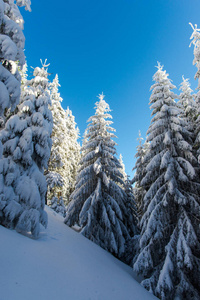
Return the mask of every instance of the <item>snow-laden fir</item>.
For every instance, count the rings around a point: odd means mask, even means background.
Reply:
[[[115,156],[116,152],[115,145],[117,144],[112,140],[115,136],[113,132],[112,124],[109,105],[105,102],[103,94],[99,96],[99,100],[96,104],[96,108],[95,115],[89,118],[89,124],[85,134],[82,150],[82,158],[80,162],[80,168],[78,172],[75,189],[71,196],[71,201],[67,208],[65,223],[70,226],[77,224],[81,227],[81,233],[85,236],[105,249],[118,257],[123,257],[125,250],[125,244],[133,237],[136,232],[135,222],[129,222],[130,218],[126,215],[131,212],[127,208],[126,203],[127,199],[125,191],[121,188],[119,184],[124,185],[123,176],[120,172],[120,164],[118,160]],[[127,202],[129,206],[132,204]],[[130,220],[133,221],[134,217]]]
[[[148,184],[145,185],[141,183],[146,174],[146,164],[144,160],[144,157],[149,147],[149,144],[146,140],[144,144],[142,144],[143,137],[142,139],[141,133],[139,130],[139,137],[136,139],[139,141],[139,145],[137,147],[137,152],[135,156],[136,158],[136,162],[134,167],[133,170],[135,170],[135,173],[131,183],[134,184],[134,195],[137,206],[137,211],[138,217],[140,220],[143,214],[143,199],[145,194],[148,189]]]
[[[52,145],[50,158],[48,164],[48,170],[45,171],[48,185],[48,194],[47,192],[48,203],[51,207],[51,201],[53,198],[53,206],[56,211],[58,211],[62,201],[58,201],[61,196],[68,200],[65,202],[68,203],[70,194],[72,193],[74,189],[75,181],[78,165],[80,158],[80,146],[77,141],[79,137],[79,130],[75,122],[74,117],[70,109],[64,110],[61,105],[62,99],[58,90],[60,85],[58,80],[58,76],[57,74],[53,81],[50,85],[51,99],[52,104],[50,108],[52,112],[53,120],[53,128],[51,137],[52,139]],[[57,209],[56,206],[56,197],[57,199]]]
[[[200,257],[198,248],[200,240],[199,229],[200,210],[199,199],[200,187],[195,169],[197,162],[192,152],[192,147],[184,138],[187,134],[187,125],[184,119],[179,118],[179,114],[182,114],[175,101],[176,95],[171,91],[175,87],[168,78],[168,74],[164,71],[162,66],[159,64],[158,69],[153,78],[155,82],[151,89],[153,90],[150,100],[153,118],[147,134],[148,134],[147,141],[150,142],[149,148],[144,157],[146,165],[146,175],[142,180],[141,184],[149,187],[143,199],[143,215],[140,223],[141,231],[138,254],[135,259],[134,270],[143,275],[142,285],[163,300],[182,299],[199,299]]]
[[[47,69],[44,64],[42,68],[36,67],[33,72],[34,78],[26,82],[26,87],[23,88],[20,104],[17,107],[16,114],[12,115],[7,121],[4,129],[0,131],[0,140],[3,145],[3,155],[0,161],[0,223],[8,227],[23,231],[31,232],[36,238],[39,233],[40,223],[47,226],[47,217],[44,211],[45,198],[47,187],[43,169],[46,168],[50,155],[51,141],[50,137],[52,128],[52,115],[48,107],[50,103],[50,95],[48,89],[48,74]]]
[[[195,95],[195,107],[196,109],[194,129],[195,134],[195,138],[194,147],[196,151],[199,163],[200,163],[200,29],[198,29],[196,23],[194,28],[192,24],[189,24],[192,26],[193,32],[190,38],[191,39],[191,43],[190,45],[194,44],[194,57],[193,64],[195,64],[197,68],[197,71],[194,78],[198,80],[197,92]]]
[[[12,112],[19,102],[20,96],[20,92],[21,78],[18,69],[18,64],[21,68],[25,62],[24,50],[25,38],[23,32],[23,18],[17,6],[25,6],[26,10],[30,10],[30,0],[19,0],[15,4],[13,0],[0,0],[0,24],[1,28],[0,39],[0,61],[1,59],[0,69],[0,127],[2,127],[4,122],[4,113],[5,109],[11,109]]]

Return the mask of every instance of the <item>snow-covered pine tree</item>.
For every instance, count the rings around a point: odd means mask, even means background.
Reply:
[[[125,183],[127,179],[127,175],[125,170],[125,166],[123,161],[123,157],[122,154],[120,154],[119,159],[120,167],[121,165],[120,171],[123,176],[123,179],[124,183]]]
[[[137,206],[137,210],[139,219],[141,219],[141,218],[143,214],[143,201],[145,194],[147,191],[149,187],[148,185],[142,185],[141,183],[146,174],[146,165],[144,161],[144,157],[147,152],[149,148],[149,144],[146,140],[144,144],[142,144],[143,137],[142,139],[141,133],[139,130],[139,137],[136,139],[139,141],[139,145],[137,147],[137,152],[135,156],[137,158],[135,166],[132,170],[136,170],[133,178],[131,182],[132,184],[135,183],[134,188],[134,193],[135,201]]]
[[[171,90],[175,87],[168,78],[168,74],[162,68],[159,63],[158,69],[153,78],[156,83],[150,88],[153,90],[150,100],[153,118],[147,134],[148,134],[147,141],[150,142],[150,148],[144,158],[148,163],[146,170],[146,175],[141,182],[144,184],[150,184],[150,188],[145,195],[144,200],[144,212],[141,222],[141,237],[139,243],[139,255],[135,258],[134,270],[143,275],[142,285],[162,300],[183,299],[199,299],[200,258],[199,246],[200,238],[199,228],[200,210],[199,199],[200,187],[195,174],[194,165],[196,161],[192,154],[192,147],[184,140],[183,136],[186,132],[184,120],[179,118],[179,110],[175,101],[176,96]]]
[[[125,166],[123,160],[122,154],[120,154],[119,159],[120,166],[119,170],[122,175],[123,184],[119,184],[120,187],[125,191],[126,197],[125,204],[126,208],[125,213],[125,219],[124,217],[126,227],[128,230],[131,238],[132,237],[138,233],[137,223],[138,223],[137,211],[137,207],[135,201],[132,184],[128,176],[125,171]]]
[[[195,96],[194,94],[196,111],[195,122],[195,126],[194,130],[195,138],[194,147],[197,153],[197,157],[200,164],[200,29],[198,29],[196,24],[195,23],[195,27],[190,23],[191,26],[193,30],[193,32],[190,38],[192,40],[190,46],[193,44],[194,46],[194,57],[193,64],[196,65],[197,69],[197,71],[194,78],[198,80],[197,92]]]
[[[80,168],[78,172],[75,189],[71,196],[71,201],[67,208],[65,223],[70,226],[77,224],[81,227],[81,233],[89,239],[120,258],[124,252],[124,246],[125,242],[130,236],[125,224],[124,218],[126,209],[125,204],[126,196],[123,190],[119,187],[118,183],[123,183],[122,179],[122,175],[119,170],[119,160],[115,157],[116,151],[115,147],[116,143],[112,140],[115,136],[113,132],[114,130],[110,125],[112,124],[109,105],[105,102],[103,94],[99,96],[100,101],[96,103],[96,110],[95,115],[89,118],[88,122],[90,122],[86,131],[82,150],[83,156],[80,162]]]
[[[54,203],[53,207],[55,208],[55,199],[57,199],[59,204],[59,197],[64,196],[64,188],[66,180],[66,175],[63,171],[64,167],[64,163],[66,155],[66,143],[67,145],[66,131],[65,112],[61,105],[62,100],[63,100],[60,96],[58,89],[60,85],[58,79],[58,75],[56,75],[53,81],[50,85],[51,97],[51,104],[50,109],[52,113],[53,121],[53,127],[51,137],[52,141],[52,145],[50,158],[48,164],[48,170],[45,171],[46,175],[47,183],[48,187],[47,198],[47,202],[50,207],[52,198]]]
[[[26,9],[30,11],[30,0],[20,0],[16,1],[12,0],[0,0],[0,24],[1,28],[0,39],[0,85],[0,126],[4,128],[4,111],[8,109],[12,111],[14,110],[20,99],[20,90],[21,80],[17,65],[22,67],[25,62],[24,51],[23,53],[24,47],[25,38],[22,31],[24,22],[19,10],[17,6],[25,6]]]
[[[65,195],[67,199],[68,204],[70,200],[70,196],[75,189],[75,185],[78,168],[78,165],[81,158],[80,151],[80,145],[78,141],[79,137],[79,128],[78,128],[71,110],[68,107],[65,112],[66,132],[66,152],[64,168],[66,181],[65,184]]]
[[[125,182],[125,186],[124,188],[126,196],[126,202],[125,200],[126,210],[126,215],[125,220],[126,218],[126,224],[125,224],[128,229],[130,236],[130,238],[126,241],[125,248],[125,252],[122,260],[127,264],[132,266],[133,262],[133,257],[135,256],[138,249],[138,243],[139,235],[138,237],[139,232],[138,227],[138,221],[137,206],[135,200],[133,189],[131,181],[127,175],[127,178]]]
[[[45,177],[43,174],[49,160],[51,143],[52,116],[48,106],[50,102],[50,97],[48,89],[48,74],[45,63],[42,68],[37,67],[33,72],[34,78],[27,82],[27,88],[23,90],[21,97],[21,101],[17,108],[18,113],[9,118],[4,129],[0,132],[0,139],[3,145],[3,157],[0,161],[0,222],[5,226],[28,232],[30,231],[35,238],[39,235],[39,223],[45,226],[47,225],[47,216],[44,210],[45,200],[45,196],[47,188]]]
[[[193,145],[195,136],[194,134],[195,126],[196,106],[192,95],[190,94],[193,92],[191,88],[190,87],[189,79],[185,79],[184,76],[182,78],[183,80],[180,86],[181,94],[180,93],[178,104],[181,110],[180,116],[179,117],[184,119],[186,121],[187,127],[187,134],[185,138],[186,138],[191,145],[192,143]],[[188,135],[188,132],[190,132],[190,135]]]
[[[192,93],[193,93],[192,88],[191,90],[189,79],[185,79],[183,75],[182,77],[182,81],[183,80],[180,86],[181,94],[180,93],[178,104],[182,104],[181,105],[184,111],[184,114],[180,116],[188,119],[188,121],[192,122],[194,121],[195,111],[196,109],[195,104]]]

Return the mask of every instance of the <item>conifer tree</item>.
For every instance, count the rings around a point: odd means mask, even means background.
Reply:
[[[137,158],[135,166],[132,170],[136,170],[136,171],[133,178],[131,182],[132,184],[135,183],[134,190],[134,194],[135,200],[137,207],[137,211],[139,219],[142,217],[143,213],[143,200],[146,193],[148,189],[149,188],[147,184],[146,185],[142,185],[142,179],[145,177],[146,173],[146,165],[144,161],[144,157],[147,152],[149,148],[149,144],[146,140],[144,144],[142,144],[143,137],[142,139],[141,133],[139,130],[139,137],[136,139],[139,141],[139,145],[137,147],[137,152],[135,156]]]
[[[65,195],[67,199],[67,203],[69,203],[70,199],[70,197],[75,188],[75,185],[78,168],[78,164],[81,158],[80,151],[80,145],[78,141],[79,137],[79,128],[78,128],[71,110],[68,107],[65,112],[66,132],[66,153],[65,162],[64,166],[66,183],[65,184]]]
[[[178,104],[180,104],[183,110],[183,114],[180,116],[189,120],[187,121],[191,123],[194,121],[195,111],[196,109],[194,100],[192,94],[193,91],[192,90],[190,87],[189,79],[185,79],[183,75],[182,77],[182,81],[183,80],[180,86],[181,94],[180,93]],[[189,129],[191,129],[191,125],[190,124]]]
[[[196,161],[192,153],[192,147],[183,137],[186,132],[184,120],[179,118],[179,110],[175,101],[176,96],[171,90],[175,87],[168,78],[168,75],[159,64],[158,69],[154,76],[155,84],[151,87],[152,91],[150,102],[153,117],[152,122],[147,133],[148,135],[147,141],[150,142],[149,150],[145,156],[143,161],[148,161],[146,168],[146,174],[142,181],[143,184],[151,184],[144,198],[144,213],[140,223],[141,227],[141,237],[139,243],[139,253],[135,259],[134,270],[143,275],[142,285],[161,299],[199,299],[199,291],[200,266],[199,264],[200,254],[198,250],[200,241],[199,226],[200,211],[199,198],[199,194],[200,190],[194,168]]]
[[[190,22],[190,24],[193,30],[193,32],[190,38],[192,40],[190,45],[190,47],[192,43],[194,46],[194,57],[193,64],[196,65],[197,69],[197,71],[194,78],[198,80],[197,92],[195,96],[194,95],[195,101],[196,112],[195,119],[195,125],[194,130],[195,138],[194,147],[197,153],[197,157],[200,164],[200,29],[198,29],[196,23],[194,28]]]
[[[135,257],[138,247],[138,241],[139,235],[138,237],[139,232],[138,225],[138,217],[137,206],[135,200],[133,189],[131,181],[127,175],[127,178],[125,182],[125,186],[124,188],[126,196],[126,202],[125,200],[126,210],[126,214],[125,221],[126,219],[126,224],[125,224],[128,229],[129,234],[130,238],[126,240],[124,257],[123,255],[122,259],[123,261],[132,267],[133,263],[133,258]]]
[[[51,104],[50,109],[52,113],[53,121],[53,127],[51,137],[52,141],[52,145],[50,158],[48,164],[48,170],[46,170],[46,176],[48,188],[47,197],[48,201],[46,202],[51,205],[51,200],[53,197],[54,206],[55,208],[55,199],[59,200],[58,198],[62,195],[64,195],[63,189],[66,180],[63,171],[66,153],[66,142],[67,144],[66,134],[65,112],[61,105],[62,99],[58,91],[58,87],[60,86],[58,79],[58,75],[56,75],[53,81],[50,85],[50,89],[51,93],[50,95],[51,99]]]
[[[80,168],[78,172],[75,189],[71,197],[72,200],[67,208],[65,223],[70,226],[77,224],[81,227],[81,233],[88,238],[108,251],[119,257],[123,256],[125,242],[130,236],[129,232],[125,225],[125,203],[126,196],[123,190],[120,188],[119,183],[123,183],[122,179],[122,175],[119,170],[119,161],[115,156],[116,152],[115,147],[116,143],[112,140],[115,136],[113,132],[114,130],[110,125],[112,124],[109,105],[105,102],[103,94],[99,96],[100,101],[96,103],[96,110],[95,115],[89,118],[88,122],[90,122],[86,131],[82,151],[83,156],[80,162]]]
[[[125,183],[127,179],[127,175],[125,170],[125,166],[123,161],[123,157],[122,154],[120,154],[119,159],[119,161],[121,168],[120,170],[123,176],[123,179],[124,183]]]
[[[30,11],[30,0],[20,0],[16,1],[10,0],[0,0],[0,24],[1,28],[0,41],[0,62],[1,60],[0,69],[0,114],[1,122],[0,126],[3,127],[5,122],[4,118],[4,114],[5,110],[9,109],[12,111],[14,110],[20,99],[20,88],[21,80],[17,65],[18,64],[21,68],[25,62],[24,51],[23,53],[24,48],[25,38],[22,30],[24,21],[18,8],[18,6],[25,6],[26,9]]]
[[[38,67],[34,69],[34,78],[27,82],[27,88],[24,89],[21,96],[21,101],[17,108],[17,113],[9,118],[4,129],[0,132],[0,139],[3,145],[3,157],[0,161],[0,223],[8,227],[22,231],[31,232],[34,237],[38,236],[40,223],[45,226],[47,225],[47,216],[44,210],[46,189],[47,189],[45,178],[43,174],[49,159],[51,143],[52,115],[48,108],[50,101],[50,97],[48,89],[48,74],[45,63],[42,68]]]
[[[179,97],[178,105],[181,110],[179,117],[183,119],[186,123],[186,127],[187,129],[186,133],[185,138],[191,145],[193,145],[195,140],[195,132],[194,134],[195,128],[195,127],[196,106],[192,94],[191,96],[192,90],[190,87],[189,79],[185,79],[184,76],[182,78],[183,80],[180,87],[181,93]]]

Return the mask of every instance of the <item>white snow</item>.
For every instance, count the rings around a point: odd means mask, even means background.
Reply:
[[[0,252],[0,277],[1,287],[0,300],[35,300],[39,299],[46,300],[87,300],[138,300],[157,299],[143,288],[134,278],[134,274],[132,269],[115,258],[110,254],[78,233],[71,229],[63,223],[63,218],[48,207],[45,207],[49,217],[49,223],[47,229],[42,228],[38,239],[36,240],[0,226],[0,239],[2,241]]]

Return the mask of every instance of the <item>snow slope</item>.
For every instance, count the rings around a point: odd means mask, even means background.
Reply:
[[[0,300],[95,300],[138,300],[157,299],[146,291],[133,277],[132,269],[119,261],[111,255],[81,235],[66,226],[63,222],[63,218],[55,213],[50,208],[46,207],[49,218],[48,230],[43,229],[38,240],[34,240],[16,232],[0,226],[0,238],[1,242],[0,253]]]

